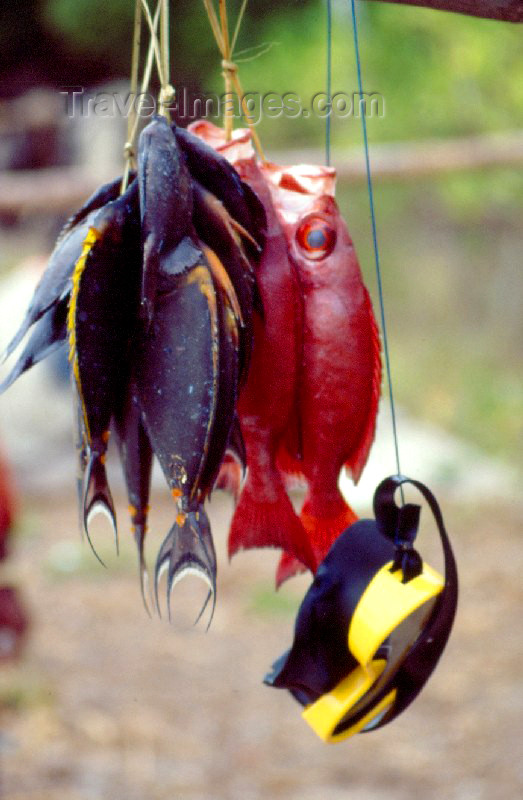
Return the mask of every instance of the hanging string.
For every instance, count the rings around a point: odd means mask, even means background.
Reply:
[[[235,29],[232,41],[229,40],[227,17],[226,0],[219,0],[220,19],[219,21],[212,0],[203,0],[214,36],[222,57],[223,78],[225,82],[226,96],[228,97],[231,85],[236,93],[243,115],[250,130],[253,141],[262,161],[266,161],[259,137],[255,128],[254,121],[248,108],[238,74],[238,66],[233,60],[235,44],[238,36],[240,23],[245,11],[246,0],[243,2]],[[226,106],[224,123],[226,138],[232,136],[232,108],[228,102]]]
[[[364,113],[361,113],[366,169],[368,194],[370,210],[373,243],[378,289],[381,321],[383,336],[383,341],[391,414],[397,473],[401,474],[397,428],[394,398],[385,314],[384,297],[382,282],[375,213],[373,189],[371,174],[366,119],[366,109],[364,105],[360,105]],[[355,0],[349,0],[351,10],[359,96],[361,104],[363,100],[363,86],[356,13]],[[405,502],[402,488],[400,487],[402,502]]]
[[[227,11],[226,6],[226,0],[219,0],[220,21],[223,47],[222,53],[223,57],[222,65],[224,69],[223,75],[225,84],[225,95],[226,101],[224,113],[224,128],[226,141],[231,141],[232,137],[233,123],[233,110],[232,105],[229,101],[232,93],[232,82],[231,77],[233,73],[232,66],[232,51],[229,37]],[[231,65],[228,69],[226,65]]]
[[[141,0],[142,10],[150,31],[151,39],[151,43],[154,50],[157,72],[161,86],[166,85],[166,77],[164,74],[163,65],[163,61],[161,53],[161,47],[158,38],[156,27],[153,22],[147,0]],[[159,0],[158,6],[163,11],[162,0]]]
[[[242,5],[239,12],[235,28],[231,43],[231,51],[234,52],[241,25],[247,4],[248,0],[243,0]]]
[[[142,108],[146,101],[146,94],[150,81],[153,61],[158,44],[156,33],[161,9],[161,0],[158,2],[152,22],[152,30],[154,34],[151,38],[147,55],[146,62],[139,95],[136,94],[138,79],[139,52],[141,37],[141,6],[142,0],[137,0],[134,27],[132,64],[131,71],[131,97],[134,98],[128,118],[127,140],[124,146],[124,155],[126,163],[120,190],[122,194],[127,188],[130,171],[134,167],[136,155],[135,150],[135,144]]]
[[[327,166],[330,166],[331,160],[331,126],[332,110],[331,106],[332,90],[332,0],[327,0],[327,49],[326,82],[328,109],[326,120],[325,160]]]
[[[124,155],[126,162],[120,190],[122,195],[125,191],[128,184],[129,174],[134,162],[134,144],[132,140],[132,133],[137,113],[136,104],[138,80],[139,59],[141,39],[141,13],[140,0],[136,0],[135,7],[131,70],[130,89],[130,95],[132,102],[127,121],[127,139],[124,148]]]
[[[170,81],[170,62],[169,39],[169,0],[163,0],[161,11],[161,36],[160,47],[162,62],[162,67],[163,77],[159,99],[160,112],[170,123],[170,115],[169,106],[174,102],[175,96],[175,90]]]

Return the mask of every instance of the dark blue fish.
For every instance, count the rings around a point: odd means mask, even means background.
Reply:
[[[135,332],[140,272],[139,232],[136,184],[132,184],[124,195],[106,205],[96,213],[84,242],[82,253],[75,266],[68,318],[70,361],[82,412],[88,455],[83,488],[83,512],[84,528],[88,536],[89,520],[95,512],[102,511],[109,515],[116,537],[116,518],[105,470],[105,460],[111,419],[127,381],[126,367],[129,343]]]

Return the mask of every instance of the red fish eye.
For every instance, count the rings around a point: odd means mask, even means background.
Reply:
[[[315,260],[319,260],[329,255],[335,247],[336,241],[336,232],[322,217],[309,217],[302,222],[296,233],[296,239],[300,248],[308,259]]]

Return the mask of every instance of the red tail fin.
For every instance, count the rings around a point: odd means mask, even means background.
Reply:
[[[305,565],[289,553],[284,551],[279,562],[276,573],[276,588],[278,588],[288,579],[298,574],[306,571]]]
[[[240,492],[242,477],[242,468],[234,458],[226,454],[219,471],[214,488],[230,492],[233,496],[237,503]]]
[[[344,530],[359,518],[347,504],[343,511],[334,517],[316,517],[310,511],[309,502],[306,500],[300,516],[301,521],[309,539],[314,556],[314,565],[312,571],[314,573],[327,554],[332,544]],[[305,570],[304,564],[287,551],[282,554],[276,573],[276,586],[278,587],[287,579]]]
[[[260,547],[270,547],[281,548],[298,558],[311,569],[314,563],[314,556],[311,550],[308,537],[283,487],[280,476],[276,474],[271,486],[270,498],[256,485],[250,472],[242,492],[231,525],[228,544],[229,557],[233,555],[239,550]]]

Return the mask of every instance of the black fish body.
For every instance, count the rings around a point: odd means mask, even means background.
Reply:
[[[119,196],[122,179],[121,176],[97,188],[83,205],[66,221],[57,239],[57,245],[64,238],[67,233],[75,227],[93,211],[100,209],[109,202],[113,201]],[[135,175],[131,174],[129,184],[134,179]]]
[[[173,128],[177,141],[185,156],[191,176],[219,199],[233,218],[250,233],[253,238],[261,244],[260,238],[266,226],[266,220],[264,208],[254,191],[242,181],[234,168],[225,157],[220,154],[188,130],[177,127],[173,123]]]
[[[89,514],[95,510],[106,510],[115,525],[114,507],[107,483],[104,464],[111,418],[126,380],[127,349],[134,329],[138,298],[138,284],[140,272],[139,245],[137,218],[137,188],[135,184],[123,195],[97,212],[85,240],[82,253],[75,266],[68,320],[70,351],[73,375],[81,406],[89,454],[84,490],[84,524],[87,531]]]
[[[147,574],[144,553],[144,545],[147,527],[153,458],[153,451],[142,421],[142,413],[139,405],[136,386],[131,378],[121,404],[117,409],[113,418],[113,428],[120,456],[127,493],[133,533],[138,550],[141,586],[144,603],[147,609],[145,581]]]
[[[186,498],[188,503],[198,502],[205,489],[199,482],[207,455],[214,418],[218,380],[218,345],[219,327],[216,295],[210,272],[201,254],[200,264],[177,278],[171,289],[157,296],[152,325],[143,342],[138,371],[138,384],[140,403],[149,437],[171,490]]]
[[[207,581],[213,594],[215,589],[216,563],[209,524],[202,504],[210,489],[211,472],[207,468],[216,416],[219,375],[220,322],[217,297],[210,270],[197,244],[184,241],[180,246],[180,269],[175,267],[176,254],[169,254],[169,271],[162,274],[159,283],[164,290],[156,295],[152,322],[142,342],[137,371],[138,395],[147,434],[177,505],[177,517],[160,550],[156,567],[156,587],[161,573],[168,564],[168,598],[175,582],[188,571],[195,571]],[[185,272],[181,267],[190,255],[191,266]],[[197,264],[192,263],[197,252]]]
[[[232,441],[232,446],[238,445],[235,454],[240,459],[242,442],[239,427],[234,433],[240,433],[240,442],[233,433],[233,426],[236,418],[235,413],[240,375],[240,326],[238,317],[226,291],[215,282],[216,289],[219,329],[219,366],[215,417],[208,454],[200,483],[207,488],[214,486],[226,450]]]
[[[7,347],[4,355],[5,359],[14,351],[32,325],[36,322],[51,308],[70,293],[72,276],[77,261],[81,254],[84,240],[92,223],[98,209],[118,196],[120,179],[103,186],[97,190],[81,209],[67,222],[59,236],[49,260],[48,265],[37,285],[21,326]]]
[[[151,321],[156,293],[156,285],[160,264],[173,251],[188,232],[192,214],[192,202],[191,179],[183,156],[179,150],[176,139],[164,117],[155,117],[141,133],[138,148],[138,172],[142,233],[143,257],[143,270],[141,299],[143,315],[148,325]]]
[[[240,347],[240,371],[243,378],[246,374],[252,348],[253,326],[252,319],[255,302],[256,290],[255,266],[245,251],[240,235],[234,227],[234,222],[222,203],[213,195],[195,181],[193,185],[194,207],[193,219],[199,236],[213,252],[206,254],[211,268],[217,257],[224,268],[232,284],[238,303],[241,316]],[[219,274],[214,277],[219,279]]]
[[[67,295],[50,307],[36,323],[27,343],[17,361],[8,375],[0,385],[0,393],[5,392],[14,382],[18,377],[61,347],[67,336],[68,295]]]

